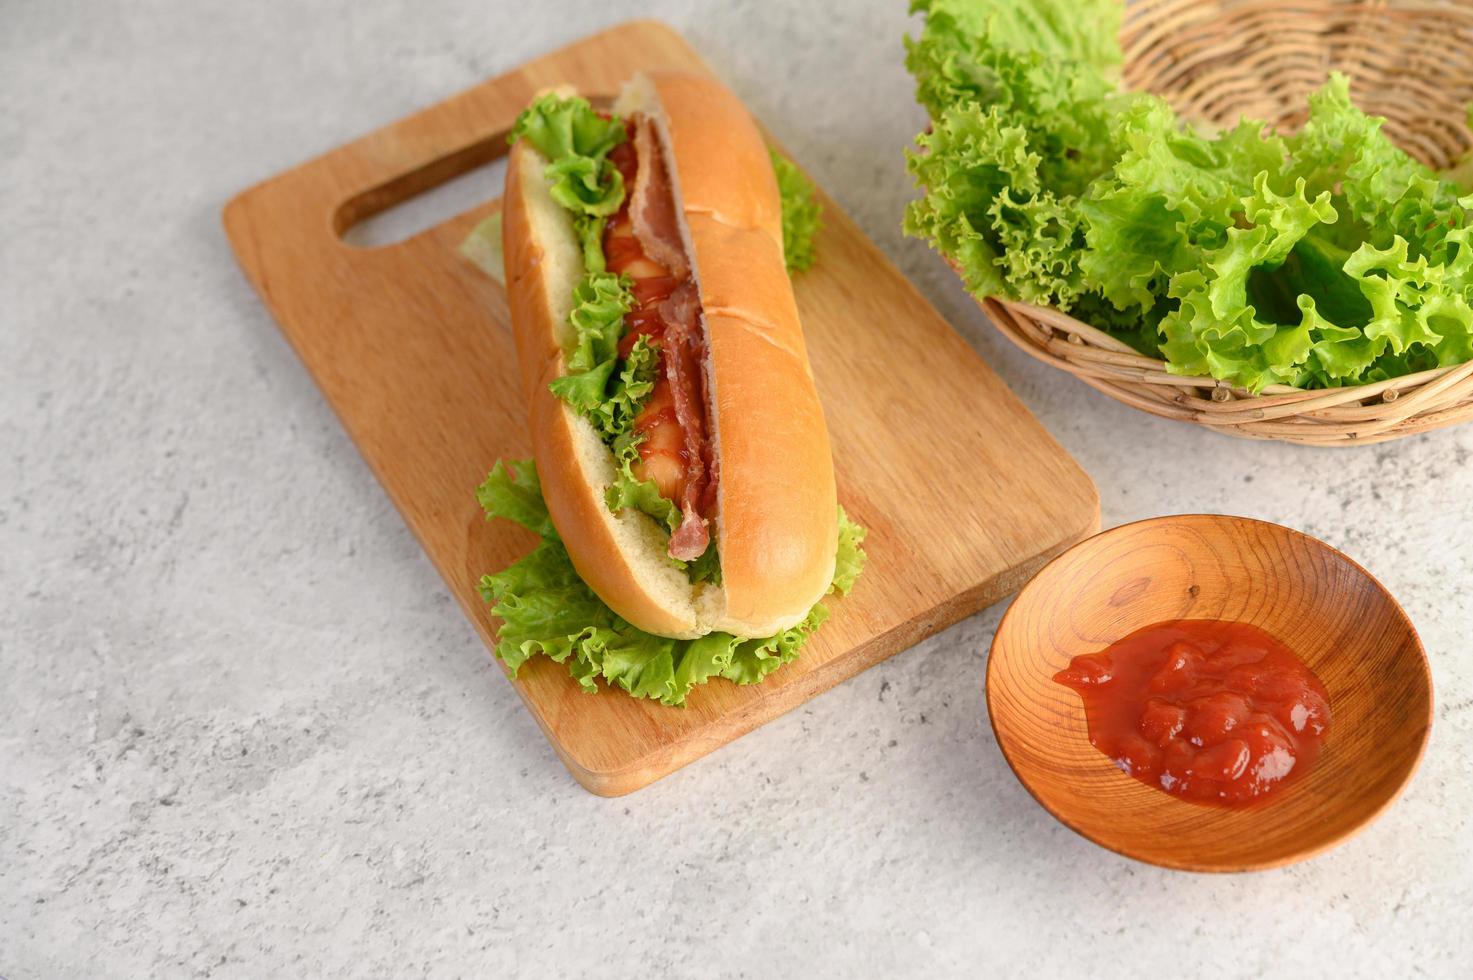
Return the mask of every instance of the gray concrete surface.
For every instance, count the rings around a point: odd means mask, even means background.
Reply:
[[[1473,660],[1466,641],[1473,618],[1473,426],[1363,451],[1331,453],[1230,441],[1123,409],[1027,360],[995,334],[928,250],[897,231],[908,188],[899,151],[922,123],[900,63],[903,3],[604,2],[103,2],[0,0],[0,974],[8,978],[142,976],[770,976],[831,975],[1466,975],[1473,932]],[[674,23],[1022,396],[1098,481],[1107,525],[1166,512],[1217,510],[1278,520],[1320,536],[1362,562],[1404,601],[1431,654],[1439,705],[1430,753],[1406,797],[1361,837],[1302,867],[1238,878],[1168,874],[1103,852],[1053,822],[1014,781],[995,747],[980,698],[985,654],[1001,609],[972,618],[644,792],[611,802],[574,785],[489,658],[235,267],[219,229],[219,208],[234,190],[602,25],[642,13]]]

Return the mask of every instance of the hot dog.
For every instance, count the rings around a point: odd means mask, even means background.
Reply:
[[[738,637],[767,637],[800,623],[833,582],[839,528],[830,443],[785,265],[780,196],[766,144],[739,100],[710,77],[658,71],[631,79],[608,112],[599,113],[567,91],[542,96],[519,122],[508,164],[501,227],[507,287],[538,475],[549,514],[579,576],[613,611],[642,631],[686,640],[719,631]]]

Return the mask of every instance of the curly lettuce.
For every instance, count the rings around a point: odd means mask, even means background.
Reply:
[[[1383,122],[1353,105],[1348,78],[1336,74],[1310,99],[1308,120],[1299,133],[1283,138],[1252,119],[1217,134],[1186,125],[1161,98],[1119,91],[1118,0],[916,0],[911,7],[927,16],[920,38],[907,40],[907,63],[932,122],[907,160],[922,196],[907,209],[906,233],[925,238],[955,266],[970,291],[1059,307],[1109,331],[1181,374],[1207,374],[1256,392],[1273,383],[1313,388],[1358,384],[1468,360],[1473,354],[1472,194],[1408,156],[1382,133]]]
[[[600,680],[631,695],[682,707],[692,689],[718,676],[739,684],[755,684],[799,655],[808,637],[825,621],[829,611],[818,603],[798,625],[767,638],[741,638],[718,632],[693,640],[674,640],[640,631],[609,609],[578,576],[549,517],[532,461],[499,461],[476,493],[487,517],[509,519],[536,533],[542,540],[532,552],[500,573],[483,576],[479,588],[501,623],[495,652],[513,676],[530,658],[541,655],[564,664],[586,692],[596,692]],[[866,560],[861,547],[865,531],[840,512],[839,556],[830,593],[845,595],[853,588]]]
[[[524,139],[549,161],[545,173],[552,198],[573,215],[575,230],[583,249],[586,267],[591,273],[604,271],[602,236],[606,219],[620,210],[625,194],[622,176],[607,154],[628,137],[622,120],[600,116],[584,98],[548,92],[535,100],[517,119],[508,138],[509,144]]]
[[[780,196],[785,265],[790,274],[806,271],[811,268],[816,258],[814,240],[822,228],[821,207],[816,198],[816,189],[803,172],[790,160],[774,149],[769,150]]]

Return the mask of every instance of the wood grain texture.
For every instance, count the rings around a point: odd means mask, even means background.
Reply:
[[[711,682],[678,710],[608,692],[585,696],[561,666],[539,658],[522,669],[515,687],[575,777],[593,792],[614,796],[640,788],[1019,587],[1044,561],[1097,528],[1098,498],[1092,483],[996,377],[832,201],[822,197],[826,227],[818,243],[818,264],[795,283],[816,378],[831,426],[840,501],[870,531],[868,571],[800,658],[757,687]],[[496,459],[530,455],[504,291],[457,255],[464,234],[499,205],[493,202],[393,246],[364,250],[344,245],[338,234],[357,220],[501,154],[513,119],[539,88],[569,81],[591,96],[609,96],[636,70],[659,67],[708,70],[680,37],[656,22],[634,22],[591,37],[311,161],[239,195],[225,210],[225,229],[245,270],[376,475],[488,646],[496,626],[476,589],[480,575],[500,569],[532,549],[533,536],[505,522],[486,523],[472,493]]]
[[[998,743],[1019,779],[1049,812],[1087,838],[1129,857],[1169,867],[1199,871],[1242,871],[1274,867],[1306,858],[1348,838],[1391,804],[1415,772],[1429,734],[1433,707],[1430,671],[1419,637],[1395,599],[1358,564],[1322,542],[1278,525],[1232,517],[1195,515],[1159,518],[1113,529],[1086,541],[1050,563],[1018,596],[997,630],[988,667],[987,700]],[[1331,719],[1322,754],[1310,772],[1254,807],[1232,810],[1187,803],[1123,774],[1089,742],[1084,706],[1077,693],[1051,679],[1077,655],[1096,652],[1139,628],[1172,619],[1217,619],[1251,623],[1285,642],[1319,675],[1330,695]]]

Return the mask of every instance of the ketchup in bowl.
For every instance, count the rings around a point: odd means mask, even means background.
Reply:
[[[1187,801],[1233,807],[1258,801],[1305,772],[1314,762],[1329,724],[1329,699],[1324,685],[1295,653],[1261,630],[1248,624],[1207,620],[1182,620],[1161,623],[1138,630],[1098,653],[1078,656],[1053,679],[1079,693],[1084,703],[1091,743],[1127,774]]]

